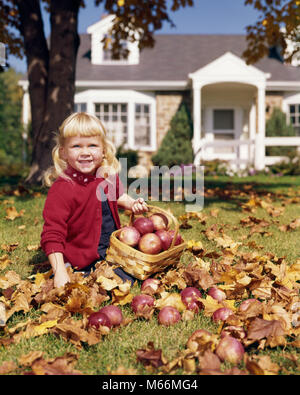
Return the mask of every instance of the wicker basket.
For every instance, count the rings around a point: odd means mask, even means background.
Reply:
[[[106,260],[109,262],[120,265],[126,272],[141,280],[144,280],[155,273],[163,271],[167,267],[171,265],[175,265],[179,260],[182,252],[186,246],[185,242],[175,246],[174,245],[179,228],[178,221],[172,214],[158,207],[148,205],[149,210],[148,213],[162,213],[167,217],[169,222],[168,224],[169,228],[174,224],[175,232],[170,248],[167,250],[155,255],[146,254],[121,242],[118,238],[118,236],[120,229],[112,233],[110,240],[110,246],[107,251]],[[131,214],[129,225],[131,225],[133,221],[134,215]]]

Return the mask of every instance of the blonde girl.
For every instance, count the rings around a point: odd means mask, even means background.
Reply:
[[[97,261],[105,259],[106,251],[111,233],[120,227],[118,208],[131,210],[137,215],[148,210],[146,203],[141,198],[134,200],[124,192],[118,175],[119,163],[115,156],[115,147],[107,138],[105,128],[97,117],[86,113],[73,113],[60,125],[57,143],[52,152],[53,166],[45,173],[44,184],[50,187],[43,211],[44,223],[41,239],[41,245],[49,259],[54,275],[54,286],[59,287],[65,285],[70,280],[65,264],[71,264],[74,269],[89,273]],[[119,268],[115,272],[124,280],[135,282],[133,278]],[[109,185],[104,182],[105,178],[110,181]],[[110,193],[113,185],[114,193]]]

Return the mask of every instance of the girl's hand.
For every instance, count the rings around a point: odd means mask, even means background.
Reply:
[[[70,278],[67,272],[59,272],[59,271],[55,274],[54,279],[54,287],[59,288],[59,287],[63,287],[66,283],[70,282]]]
[[[146,203],[143,198],[139,198],[133,201],[132,205],[131,209],[134,214],[142,214],[144,212],[148,211],[148,207]]]

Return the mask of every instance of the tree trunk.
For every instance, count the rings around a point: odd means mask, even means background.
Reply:
[[[55,133],[62,122],[67,116],[73,112],[75,87],[75,77],[76,59],[79,42],[79,37],[77,29],[80,0],[52,0],[50,4],[50,9],[51,33],[48,65],[45,80],[46,82],[45,93],[33,88],[30,89],[30,94],[32,106],[32,117],[38,117],[38,112],[42,118],[39,128],[37,122],[33,127],[33,148],[32,161],[30,173],[25,182],[31,184],[39,184],[42,182],[43,174],[48,167],[52,165],[52,150],[55,144]],[[30,0],[30,2],[39,3],[37,0]]]
[[[24,45],[27,62],[27,69],[29,84],[29,91],[31,107],[31,115],[33,135],[33,140],[35,140],[43,123],[47,94],[48,75],[49,53],[45,36],[44,31],[39,0],[27,0],[26,2],[22,0],[14,0],[19,10],[21,24],[19,28],[24,39]]]

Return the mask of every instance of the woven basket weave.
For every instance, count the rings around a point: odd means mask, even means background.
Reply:
[[[182,252],[186,246],[185,242],[175,246],[175,242],[179,227],[177,219],[170,213],[158,207],[148,205],[149,210],[148,213],[160,213],[165,215],[169,219],[168,227],[174,226],[175,234],[169,249],[158,254],[153,255],[144,253],[136,249],[125,244],[118,239],[118,234],[120,233],[120,229],[112,233],[110,240],[110,248],[107,250],[106,261],[120,265],[126,272],[141,280],[144,280],[155,273],[163,271],[167,267],[176,264],[179,260]],[[131,214],[129,225],[133,223],[134,216],[135,215]]]

